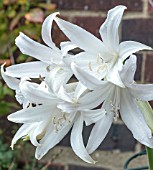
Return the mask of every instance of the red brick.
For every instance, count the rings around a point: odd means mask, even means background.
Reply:
[[[111,0],[93,0],[95,1],[91,0],[52,0],[53,3],[57,4],[57,8],[59,9],[66,10],[96,10],[94,11],[101,10],[106,10],[110,9],[111,5]]]
[[[143,58],[142,54],[136,54],[137,58],[137,67],[135,75],[135,81],[141,81],[141,77],[142,63]]]
[[[128,19],[130,20],[123,20],[122,25],[122,40],[131,40],[138,41],[145,44],[153,47],[153,31],[152,27],[153,23],[153,19],[130,19],[132,20]]]
[[[78,25],[83,28],[87,30],[89,32],[93,34],[99,38],[100,38],[99,29],[101,25],[105,20],[104,18],[100,17],[74,17],[72,21],[74,24]]]
[[[106,11],[112,8],[117,5],[124,5],[128,7],[128,11],[142,11],[142,8],[143,4],[142,0],[93,0],[95,1],[91,0],[52,0],[52,2],[56,4],[58,9],[65,10],[91,10],[96,11],[98,10],[103,11],[101,10]]]
[[[143,4],[142,0],[112,0],[112,2],[111,6],[113,7],[119,5],[125,5],[126,6],[128,11],[132,11],[136,12],[144,10],[143,9]]]
[[[101,150],[112,150],[117,149],[123,152],[128,151],[134,151],[135,149],[136,140],[133,138],[132,134],[124,124],[123,125],[117,124],[113,124],[111,128],[103,142],[100,145],[98,149]],[[93,125],[89,126],[84,126],[83,133],[83,138],[85,146],[86,146],[90,133],[92,129]],[[59,145],[64,146],[70,146],[70,131],[66,136],[59,144]]]
[[[59,47],[61,42],[66,41],[68,41],[68,39],[65,35],[59,28],[56,23],[54,23],[52,33],[52,38],[54,43]]]
[[[153,83],[153,54],[151,55],[152,54],[148,54],[146,58],[145,67],[145,74],[144,78],[145,82]]]

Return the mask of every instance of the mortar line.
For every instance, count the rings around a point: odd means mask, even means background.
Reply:
[[[64,15],[64,16],[68,16],[69,18],[78,17],[101,17],[106,18],[107,14],[107,12],[102,12],[98,11],[98,12],[91,11],[87,11],[79,10],[81,11],[76,10],[70,11],[65,10],[61,10],[60,12],[61,16]],[[127,13],[125,10],[125,13],[123,17],[123,19],[143,19],[141,18],[145,19],[152,18],[152,17],[148,15],[147,10],[145,15],[144,12],[131,12],[127,11]],[[145,8],[147,8],[146,6]]]
[[[141,82],[144,83],[145,69],[146,57],[146,53],[143,53],[143,57],[142,60],[143,58],[142,63],[141,76]]]
[[[143,4],[143,12],[144,16],[148,17],[148,0],[142,0]]]

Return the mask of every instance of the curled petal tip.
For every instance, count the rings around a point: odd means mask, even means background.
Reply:
[[[11,143],[11,146],[10,146],[13,151],[14,149],[14,144],[16,143]]]
[[[94,160],[93,164],[95,165],[98,161],[96,161]]]

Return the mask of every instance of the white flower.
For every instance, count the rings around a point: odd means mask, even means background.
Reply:
[[[102,108],[106,109],[107,114],[103,118],[97,122],[93,128],[86,148],[89,153],[92,153],[100,144],[106,135],[109,129],[114,118],[116,119],[119,115],[119,111],[122,119],[126,125],[132,133],[135,139],[136,139],[141,143],[149,147],[153,148],[153,142],[152,133],[146,123],[142,113],[139,108],[137,104],[137,100],[148,101],[153,99],[153,85],[150,84],[146,85],[136,84],[133,79],[134,79],[134,75],[136,70],[136,56],[133,55],[126,61],[122,71],[119,73],[122,81],[126,87],[122,88],[110,82],[105,81],[101,81],[91,75],[87,72],[77,66],[76,64],[72,63],[72,67],[76,77],[80,80],[80,82],[93,91],[86,95],[86,98],[91,98],[90,103],[86,102],[92,105],[92,107],[95,107],[102,103],[103,103]]]
[[[67,54],[68,51],[77,47],[76,46],[70,42],[62,42],[61,45],[61,50],[55,46],[55,45],[52,40],[51,33],[52,24],[54,17],[59,13],[57,12],[53,14],[52,14],[47,17],[43,23],[42,28],[42,37],[43,41],[48,45],[46,46],[41,44],[31,39],[24,34],[22,33],[16,38],[15,42],[23,54],[25,54],[35,58],[36,59],[40,60],[41,61],[36,61],[19,64],[14,65],[7,68],[6,69],[6,73],[12,77],[15,77],[20,78],[24,76],[32,78],[46,77],[49,74],[51,74],[51,71],[57,68],[60,68],[56,75],[60,77],[59,81],[59,85],[67,82],[73,74],[70,67],[71,60],[75,57],[72,55]]]
[[[120,78],[119,74],[117,73],[122,69],[123,63],[123,61],[132,54],[140,50],[151,50],[151,48],[138,42],[132,41],[127,41],[119,43],[118,27],[119,27],[122,17],[123,13],[126,8],[125,6],[119,5],[109,11],[107,17],[106,21],[104,22],[100,28],[99,32],[103,41],[104,42],[101,41],[93,35],[80,27],[63,20],[56,17],[54,19],[60,28],[70,40],[74,43],[79,47],[85,51],[81,53],[76,56],[77,59],[76,64],[82,67],[88,66],[88,71],[93,72],[95,76],[99,77],[101,79],[105,77],[106,75],[107,80],[113,83],[122,87],[124,87],[124,85]]]
[[[5,62],[1,67],[1,73],[2,77],[7,85],[7,86],[13,90],[15,90],[15,94],[16,92],[15,96],[17,101],[22,105],[23,105],[23,108],[25,108],[29,105],[29,101],[25,98],[20,89],[19,83],[20,85],[20,80],[19,80],[16,78],[12,77],[5,72],[4,73],[4,68]],[[21,80],[21,82],[23,78],[24,79],[23,77]]]
[[[36,83],[32,83],[27,81],[22,82],[21,86],[21,90],[24,95],[31,103],[35,103],[38,104],[34,107],[23,109],[8,116],[8,120],[18,123],[23,123],[23,124],[14,137],[12,141],[12,147],[18,139],[24,136],[28,136],[32,143],[37,147],[35,155],[37,159],[41,159],[49,150],[62,140],[62,139],[68,132],[71,128],[73,126],[71,134],[71,145],[73,149],[77,156],[78,156],[85,161],[89,163],[96,163],[90,156],[86,150],[83,141],[82,135],[83,125],[84,120],[87,126],[98,121],[106,114],[104,109],[93,110],[89,110],[88,107],[91,108],[91,105],[85,105],[86,101],[86,97],[84,102],[84,98],[86,93],[86,88],[79,83],[74,83],[66,85],[66,90],[62,85],[58,93],[54,93],[54,84],[57,84],[52,82],[54,80],[54,77],[50,77],[50,81],[47,81],[52,83],[46,84],[46,89],[40,88]],[[39,142],[36,140],[40,139]],[[79,101],[82,100],[82,103]]]

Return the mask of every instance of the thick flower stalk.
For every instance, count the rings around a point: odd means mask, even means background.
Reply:
[[[97,162],[89,155],[95,151],[107,135],[113,121],[118,119],[120,116],[135,138],[141,143],[153,149],[152,122],[152,117],[147,106],[142,103],[148,101],[153,100],[153,84],[146,85],[138,84],[134,81],[134,76],[136,69],[136,65],[137,59],[134,53],[140,50],[151,50],[151,47],[138,42],[132,41],[119,42],[118,29],[126,6],[119,5],[109,11],[106,20],[101,26],[99,31],[102,41],[97,38],[79,26],[72,24],[57,17],[57,12],[50,15],[46,18],[42,26],[42,38],[46,46],[34,41],[22,33],[16,38],[16,44],[22,53],[33,57],[40,61],[35,61],[11,66],[4,70],[4,65],[0,66],[3,79],[9,87],[16,91],[16,99],[24,108],[8,116],[9,120],[22,125],[14,136],[11,146],[13,148],[15,143],[21,138],[25,140],[30,140],[32,144],[36,147],[35,158],[40,159],[52,148],[61,141],[68,132],[72,129],[70,139],[72,148],[76,155],[86,162],[91,163]],[[51,33],[53,22],[54,20],[60,28],[71,41],[62,42],[59,48],[53,43]],[[84,145],[82,133],[84,122],[86,126],[92,124],[94,125],[89,137],[87,145]],[[69,54],[69,51],[77,47],[84,51],[75,55]],[[77,79],[76,83],[70,83],[71,78],[74,74]],[[30,78],[35,78],[39,79],[40,83],[36,83]]]

